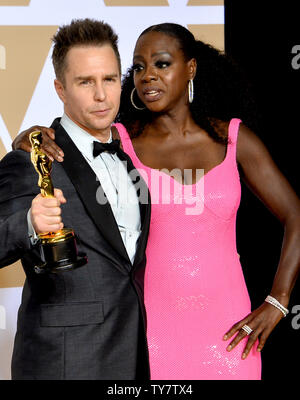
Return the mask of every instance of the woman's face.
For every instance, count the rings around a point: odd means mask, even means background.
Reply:
[[[188,80],[194,78],[196,70],[196,64],[195,59],[186,61],[178,42],[175,38],[159,32],[150,32],[143,35],[137,42],[135,47],[133,60],[134,76],[134,82],[138,95],[141,100],[150,111],[157,112],[167,112],[181,105],[186,106],[188,103]]]

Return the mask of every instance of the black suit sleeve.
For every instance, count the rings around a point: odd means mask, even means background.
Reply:
[[[27,214],[33,198],[39,193],[38,180],[38,176],[30,160],[30,154],[17,150],[9,153],[1,160],[0,165],[0,268],[10,264],[23,257],[25,253],[31,249],[31,244],[28,235]]]

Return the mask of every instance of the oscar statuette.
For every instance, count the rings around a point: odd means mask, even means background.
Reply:
[[[40,248],[40,256],[43,262],[34,268],[37,273],[46,272],[51,272],[56,273],[75,269],[84,265],[87,263],[87,258],[85,254],[78,254],[75,235],[73,230],[69,228],[64,228],[56,232],[51,232],[40,234],[38,235]],[[31,154],[31,161],[39,176],[38,185],[40,187],[41,195],[44,197],[54,197],[54,189],[51,178],[52,162],[41,150],[42,138],[42,133],[39,131],[35,131],[30,134],[30,142],[32,147]]]

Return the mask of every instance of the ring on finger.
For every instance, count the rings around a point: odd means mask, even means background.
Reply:
[[[248,337],[253,331],[253,329],[252,329],[247,325],[245,324],[241,329],[245,331],[247,334]]]

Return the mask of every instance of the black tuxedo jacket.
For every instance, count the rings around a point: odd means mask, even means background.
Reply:
[[[12,363],[12,379],[87,379],[108,380],[149,379],[148,355],[145,331],[146,327],[143,297],[143,280],[146,261],[145,255],[150,219],[150,199],[147,204],[140,204],[142,230],[138,243],[133,266],[129,259],[121,237],[109,203],[102,205],[97,202],[96,195],[97,191],[102,191],[101,184],[77,148],[56,119],[52,126],[56,131],[56,142],[63,150],[65,155],[63,163],[53,162],[52,177],[54,187],[62,189],[67,202],[62,208],[62,217],[65,227],[72,227],[79,238],[78,250],[87,253],[88,264],[78,269],[57,274],[35,274],[34,269],[38,259],[38,250],[32,247],[28,238],[27,212],[31,205],[32,198],[39,194],[38,176],[31,163],[29,154],[19,150],[8,153],[0,162],[0,268],[21,258],[26,277],[18,319]],[[122,151],[122,158],[127,161],[128,172],[135,168],[128,156]],[[140,189],[146,183],[141,178],[136,186]]]

